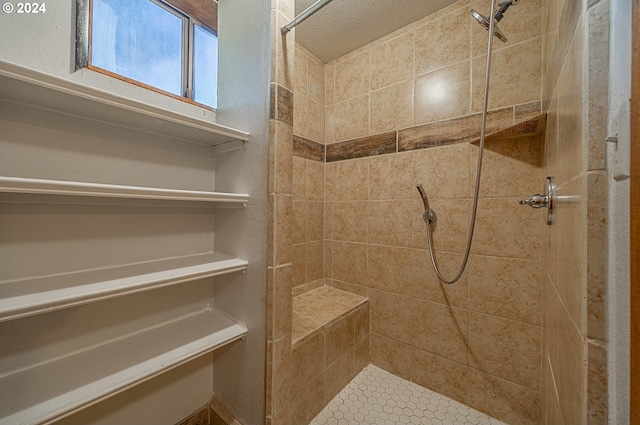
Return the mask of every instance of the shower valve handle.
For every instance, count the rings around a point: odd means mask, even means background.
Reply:
[[[523,198],[519,200],[519,205],[528,205],[534,208],[548,207],[549,203],[549,196],[542,195],[538,194],[534,194],[529,198]]]

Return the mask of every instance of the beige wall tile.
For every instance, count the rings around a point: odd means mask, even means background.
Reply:
[[[276,341],[274,345],[272,388],[272,396],[273,408],[272,412],[278,412],[285,408],[289,400],[291,385],[290,373],[291,369],[291,338],[287,336]]]
[[[468,291],[469,267],[467,267],[458,281],[454,284],[446,284],[440,281],[435,272],[432,266],[428,250],[422,250],[412,249],[412,258],[411,294],[415,297],[456,307],[467,308],[469,295]],[[442,275],[448,280],[454,279],[462,265],[463,258],[463,254],[438,251],[436,255],[437,264]]]
[[[413,80],[408,80],[371,92],[370,98],[370,123],[369,134],[376,134],[403,128],[409,127],[413,125]]]
[[[304,424],[309,423],[312,418],[325,406],[324,395],[324,374],[319,374],[305,385],[299,388],[293,387],[291,393],[296,395],[291,398],[291,412],[292,423],[297,424]]]
[[[541,424],[546,425],[564,425],[565,423],[562,417],[559,401],[557,395],[557,391],[555,387],[554,381],[551,375],[551,370],[548,366],[548,362],[545,362],[545,371],[547,375],[547,380],[549,384],[547,389],[543,390],[541,397],[543,405],[541,419]]]
[[[289,195],[275,195],[275,227],[274,231],[275,237],[275,266],[292,262],[291,261],[291,237],[292,207],[292,197]]]
[[[541,38],[534,38],[517,45],[495,51],[492,58],[490,85],[489,109],[494,109],[506,106],[531,102],[540,99],[541,75]],[[486,55],[472,59],[472,112],[478,112],[482,110],[485,83]]]
[[[558,107],[558,101],[555,97],[550,103],[549,109],[547,112],[547,123],[544,140],[545,141],[544,156],[545,175],[552,176],[556,179],[556,184],[560,182],[557,180],[558,172],[558,120],[559,116]]]
[[[307,58],[306,49],[296,42],[295,59],[295,79],[294,91],[300,95],[307,96],[308,76],[307,62]]]
[[[324,361],[324,333],[318,332],[310,338],[305,341],[294,346],[291,351],[291,366],[292,388],[298,390],[305,386],[315,377],[323,371],[325,366]]]
[[[292,287],[292,265],[286,265],[275,268],[274,297],[273,307],[276,313],[274,316],[275,320],[274,327],[274,338],[277,339],[285,336],[291,333],[292,303],[291,291]]]
[[[608,386],[607,381],[607,349],[590,341],[587,345],[587,359],[588,363],[587,370],[587,414],[588,424],[599,424],[607,422],[607,409],[608,405],[607,400],[608,396],[607,391]]]
[[[307,67],[308,73],[308,80],[307,78],[308,85],[307,89],[308,97],[315,102],[324,105],[325,103],[325,87],[324,64],[319,60],[309,53],[308,58],[308,63]]]
[[[276,150],[275,148],[277,139],[276,136],[276,120],[271,117],[269,124],[269,138],[268,161],[268,193],[275,193],[275,179],[276,181],[275,164]],[[271,100],[270,109],[272,114],[276,113],[274,112],[275,105],[272,103],[275,101],[273,92],[272,90],[270,94]],[[273,85],[270,87],[273,89]]]
[[[410,379],[411,367],[411,346],[383,336],[371,332],[370,339],[370,349],[371,363],[398,376],[402,377],[406,379]]]
[[[369,167],[369,199],[374,200],[403,199],[409,199],[414,198],[418,195],[410,172],[412,165],[412,154],[408,153],[401,153],[399,154],[381,155],[375,156],[370,158]]]
[[[583,178],[577,178],[558,188],[558,199],[554,225],[557,226],[558,238],[558,280],[555,285],[562,300],[573,320],[578,326],[582,326],[583,321],[582,310],[583,301],[586,294],[586,286],[584,280],[583,246],[584,242],[583,226],[586,218],[583,191]]]
[[[306,198],[306,181],[305,177],[307,172],[307,163],[311,161],[309,161],[295,156],[292,159],[292,191],[293,201],[304,201]]]
[[[336,60],[335,65],[335,91],[336,103],[359,96],[367,93],[369,89],[369,51],[364,52],[356,55],[347,55]]]
[[[467,403],[467,396],[468,384],[467,382],[468,370],[467,366],[430,353],[414,348],[412,352],[411,375],[411,381],[430,389],[438,393],[463,403]]]
[[[541,327],[520,322],[473,312],[469,312],[469,360],[470,366],[534,390],[540,390],[540,382],[541,376],[540,365],[542,332]]]
[[[292,201],[292,213],[293,219],[291,225],[291,231],[292,243],[296,244],[299,243],[306,242],[306,238],[307,214],[307,202],[303,201]]]
[[[412,286],[413,258],[412,249],[378,245],[370,245],[368,249],[368,263],[367,270],[370,287],[381,290],[409,296],[413,295]]]
[[[306,237],[306,241],[322,241],[324,234],[324,202],[308,201],[306,204],[307,214]]]
[[[275,175],[276,191],[282,193],[291,193],[292,189],[292,169],[293,147],[293,135],[291,126],[280,121],[276,121],[276,140],[275,144],[276,148],[275,157],[276,173]]]
[[[453,145],[417,150],[411,153],[414,185],[422,184],[430,199],[459,198],[468,196],[470,159],[469,154],[471,147],[467,142]],[[413,187],[412,197],[419,199],[417,190]]]
[[[377,334],[408,344],[413,344],[411,330],[414,325],[412,318],[415,303],[410,297],[394,294],[389,292],[370,289],[369,294],[371,313],[371,332]]]
[[[347,201],[366,200],[368,196],[368,164],[369,158],[364,158],[347,161],[342,161],[326,164],[326,184],[325,188],[327,201]]]
[[[348,384],[355,375],[354,367],[355,357],[354,347],[352,346],[333,363],[327,366],[325,373],[325,398],[324,403],[326,404]]]
[[[413,62],[414,52],[413,39],[414,35],[413,32],[406,32],[386,42],[371,48],[370,56],[371,64],[371,79],[370,86],[371,90],[375,90],[409,79],[413,78]]]
[[[496,256],[525,259],[539,262],[541,258],[541,242],[542,224],[540,216],[542,211],[519,205],[516,198],[486,198],[479,200],[475,235],[472,253],[492,256]]]
[[[318,241],[310,242],[307,243],[306,268],[306,282],[313,282],[322,279],[324,276],[324,243],[323,239]]]
[[[336,141],[342,141],[365,136],[369,134],[369,94],[367,93],[357,97],[353,97],[335,104],[333,120],[334,124],[334,136]]]
[[[307,104],[308,114],[307,118],[309,121],[307,127],[308,137],[309,139],[319,143],[324,143],[325,139],[325,123],[324,118],[325,108],[323,103],[319,103],[309,99]]]
[[[325,107],[325,144],[330,144],[336,142],[335,124],[335,105],[333,104]]]
[[[341,356],[347,352],[353,346],[354,342],[353,323],[346,319],[346,317],[339,320],[325,329],[325,363],[328,367]]]
[[[536,325],[541,325],[542,286],[543,270],[540,263],[516,259],[471,255],[469,263],[469,306],[471,310],[521,321]]]
[[[335,61],[331,61],[330,63],[324,65],[324,75],[325,97],[325,103],[327,106],[335,104]]]
[[[556,176],[558,184],[576,176],[584,170],[584,164],[583,153],[585,148],[583,144],[583,124],[582,92],[583,88],[581,83],[582,67],[582,41],[581,32],[577,31],[572,41],[558,81],[558,131],[557,142],[558,168]]]
[[[368,235],[367,228],[368,203],[365,201],[360,201],[356,202],[335,202],[331,203],[332,209],[331,221],[332,239],[337,240],[366,243]]]
[[[588,141],[588,170],[602,170],[606,169],[605,154],[605,144],[601,142],[606,136],[608,102],[609,68],[609,13],[609,2],[603,2],[589,8],[587,21],[588,29],[588,50],[585,54],[588,62],[588,84],[589,88],[588,111],[588,129],[587,133]]]
[[[296,92],[295,92],[293,96],[294,100],[293,119],[293,134],[306,138],[309,138],[309,113],[307,104],[309,99],[305,96]]]
[[[508,139],[487,142],[484,149],[480,188],[480,196],[487,197],[527,197],[535,193],[543,193],[544,183],[542,172],[542,141],[541,136],[531,136]],[[475,185],[477,167],[476,167],[479,150],[477,146],[471,145],[470,190],[469,196],[473,196]]]
[[[429,352],[463,364],[467,364],[468,328],[468,314],[466,310],[426,301],[416,300],[411,305],[411,318],[412,342],[416,347]]]
[[[298,244],[292,244],[292,287],[297,287],[306,283],[306,243],[302,243]]]
[[[327,238],[324,242],[324,279],[327,280],[333,278],[333,242]],[[329,284],[331,283],[326,283]]]
[[[342,242],[334,241],[332,244],[332,261],[333,265],[332,270],[332,278],[338,280],[363,286],[367,284],[366,262],[367,256],[367,245],[358,243]]]
[[[423,75],[414,79],[414,124],[416,125],[465,115],[470,113],[469,90],[470,86],[469,73],[470,63],[466,61],[461,63],[443,68]]]
[[[430,71],[469,59],[470,51],[469,38],[471,22],[468,9],[463,7],[439,18],[417,27],[416,31],[415,52],[416,61],[415,68],[416,75],[420,75]]]
[[[491,412],[492,416],[507,423],[527,425],[538,425],[540,421],[541,402],[539,392],[531,390],[510,382],[473,369],[469,369],[469,406],[485,413]]]
[[[354,373],[357,374],[370,363],[370,345],[369,336],[367,335],[364,339],[355,342],[354,351]]]
[[[605,172],[589,172],[586,177],[587,187],[587,213],[586,220],[587,232],[586,236],[587,252],[586,256],[587,276],[587,336],[592,339],[607,340],[606,323],[606,293],[607,273],[606,269],[607,253],[607,231],[606,214],[608,193],[607,192],[607,176]]]
[[[586,407],[583,401],[587,398],[583,396],[585,375],[584,358],[584,339],[565,310],[561,307],[559,319],[560,332],[559,337],[559,351],[558,368],[553,371],[556,380],[562,415],[566,424],[586,423]]]
[[[369,334],[370,312],[370,305],[369,303],[359,308],[351,315],[351,319],[353,323],[354,333],[354,338],[356,342],[365,340]]]
[[[552,371],[559,369],[559,362],[560,350],[559,352],[560,324],[559,320],[560,314],[560,301],[553,285],[547,277],[545,283],[543,295],[544,296],[543,303],[543,355],[548,358],[549,366]]]
[[[369,201],[368,222],[369,243],[378,244],[400,246],[410,246],[412,237],[412,201],[407,201],[398,200],[394,201]]]
[[[306,198],[309,201],[324,201],[324,163],[313,161],[307,161],[306,172]],[[302,178],[303,182],[305,179]]]

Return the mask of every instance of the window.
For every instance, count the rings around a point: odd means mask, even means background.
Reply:
[[[218,43],[216,31],[217,25],[217,4],[212,0],[78,0],[78,18],[76,68],[85,67],[176,97],[185,98],[213,108],[217,107],[217,81]]]

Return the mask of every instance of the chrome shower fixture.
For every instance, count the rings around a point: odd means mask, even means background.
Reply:
[[[518,3],[521,0],[502,0],[498,2],[499,8],[495,13],[493,17],[496,22],[498,22],[502,19],[504,14],[509,7]],[[489,17],[485,16],[473,9],[471,11],[471,15],[478,21],[480,25],[488,31],[490,26],[490,21]],[[507,42],[507,38],[497,25],[498,24],[494,23],[494,34],[499,40],[503,42]]]

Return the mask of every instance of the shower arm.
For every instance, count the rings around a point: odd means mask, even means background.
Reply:
[[[318,0],[298,15],[292,20],[281,28],[281,32],[285,35],[292,29],[297,25],[302,22],[332,1],[333,0]]]

